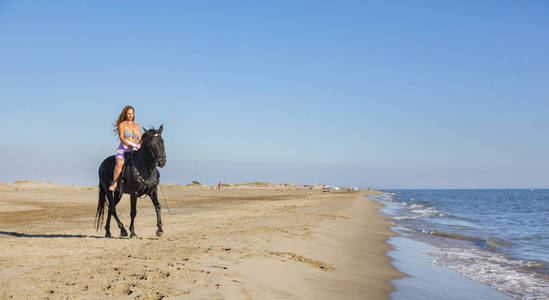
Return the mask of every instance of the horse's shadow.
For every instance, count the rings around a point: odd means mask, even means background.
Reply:
[[[0,231],[0,235],[5,235],[17,237],[30,238],[105,238],[101,236],[95,236],[76,234],[30,234],[15,232]]]
[[[28,234],[16,232],[12,232],[0,231],[0,235],[5,235],[24,238],[84,238],[107,239],[130,239],[126,237],[117,237],[119,238],[111,237],[108,238],[103,236],[81,235],[79,234],[74,235],[70,234]],[[148,237],[147,240],[159,240],[159,238],[155,237],[151,237],[153,238]],[[138,239],[144,239],[140,237],[139,237]]]

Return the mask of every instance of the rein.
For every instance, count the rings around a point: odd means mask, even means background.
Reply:
[[[169,214],[172,215],[171,211],[170,210],[167,202],[167,198],[162,187],[163,186],[159,184],[160,189],[162,193],[166,206],[167,209]]]

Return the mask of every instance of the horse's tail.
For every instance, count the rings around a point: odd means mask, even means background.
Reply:
[[[104,212],[106,201],[106,194],[104,188],[99,183],[99,196],[97,210],[96,214],[95,221],[96,230],[100,230],[99,229],[103,224],[104,216]]]

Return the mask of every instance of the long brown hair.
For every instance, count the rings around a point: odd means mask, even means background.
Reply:
[[[126,114],[128,110],[132,109],[134,112],[134,119],[130,121],[136,120],[135,119],[135,109],[131,106],[127,105],[129,106],[125,106],[124,108],[117,119],[114,123],[114,127],[113,131],[114,133],[118,133],[118,127],[121,122],[126,121]]]

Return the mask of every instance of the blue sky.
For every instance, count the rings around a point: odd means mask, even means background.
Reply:
[[[113,121],[125,104],[136,107],[136,121],[145,127],[163,125],[168,164],[161,172],[163,183],[187,183],[195,179],[207,184],[263,180],[272,182],[317,183],[380,188],[488,188],[549,187],[549,124],[547,116],[549,105],[549,5],[547,1],[236,1],[167,1],[157,2],[127,1],[0,1],[0,126],[4,129],[1,149],[0,181],[30,179],[69,184],[97,184],[97,168],[104,157],[112,154],[118,143],[111,131]]]

